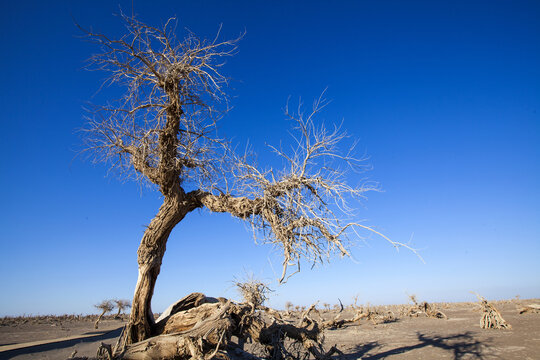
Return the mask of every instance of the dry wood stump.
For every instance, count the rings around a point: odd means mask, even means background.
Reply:
[[[318,360],[330,359],[330,355],[341,352],[333,346],[328,352],[324,350],[322,343],[322,328],[317,321],[307,318],[297,325],[282,319],[276,311],[262,306],[258,307],[248,303],[236,303],[223,298],[218,299],[207,297],[199,293],[193,293],[175,303],[158,319],[154,328],[154,336],[139,342],[127,345],[120,340],[113,352],[113,359],[205,359],[277,359],[296,358],[300,351],[306,358],[310,355]],[[258,345],[259,353],[251,353],[243,349],[248,340]],[[292,355],[293,350],[296,355]]]

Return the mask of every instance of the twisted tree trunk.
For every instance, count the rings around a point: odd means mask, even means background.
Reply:
[[[172,230],[184,217],[186,213],[182,208],[180,196],[176,196],[166,197],[158,212],[146,230],[141,241],[138,251],[138,263],[139,271],[138,278],[135,290],[129,322],[125,332],[126,339],[124,343],[129,344],[144,340],[153,335],[154,318],[151,308],[151,299],[153,294],[156,281],[159,274],[163,256],[166,249],[166,243]]]
[[[164,89],[169,97],[169,103],[167,107],[167,118],[166,123],[158,138],[160,159],[156,170],[158,175],[155,179],[164,197],[164,201],[157,214],[151,222],[144,234],[138,250],[138,261],[139,273],[134,295],[129,323],[126,328],[124,345],[130,344],[144,340],[153,335],[153,329],[155,324],[151,307],[151,300],[157,278],[159,274],[163,256],[166,249],[166,243],[172,230],[185,216],[189,212],[195,208],[192,203],[190,194],[186,195],[180,184],[181,167],[177,166],[177,154],[180,119],[183,113],[179,96],[178,81],[165,82]]]

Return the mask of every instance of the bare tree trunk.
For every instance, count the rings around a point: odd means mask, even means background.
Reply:
[[[130,317],[125,333],[125,344],[130,344],[147,339],[152,335],[154,323],[154,319],[151,307],[151,299],[153,294],[156,281],[159,274],[163,256],[166,248],[166,243],[173,228],[182,220],[186,213],[182,208],[180,197],[174,195],[165,198],[164,202],[160,208],[158,213],[151,222],[144,234],[138,250],[138,261],[139,273],[134,295]]]
[[[99,316],[94,325],[94,329],[98,329],[98,325],[103,316],[106,312],[105,309]]]

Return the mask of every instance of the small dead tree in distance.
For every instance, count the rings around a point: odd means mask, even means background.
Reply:
[[[131,307],[131,303],[129,300],[125,299],[115,299],[113,300],[118,310],[118,313],[116,314],[116,318],[120,318],[122,312],[126,309]]]
[[[102,312],[98,317],[94,325],[94,329],[98,329],[98,325],[102,318],[106,313],[111,312],[114,308],[114,302],[111,300],[103,300],[101,303],[94,305],[97,309],[101,310]]]
[[[126,91],[122,98],[94,108],[85,128],[85,144],[96,162],[104,162],[123,175],[144,181],[158,189],[163,197],[163,203],[145,231],[138,250],[139,274],[132,303],[130,318],[125,333],[127,345],[146,339],[153,334],[154,321],[151,309],[151,300],[169,235],[175,226],[191,211],[202,207],[212,212],[228,213],[250,223],[258,239],[282,250],[284,258],[281,282],[287,278],[289,266],[294,265],[299,271],[301,258],[314,263],[321,262],[334,254],[349,255],[346,238],[360,229],[375,231],[359,223],[349,222],[351,210],[347,203],[351,199],[361,199],[370,187],[347,185],[345,173],[347,169],[362,170],[363,162],[351,153],[341,153],[338,144],[348,136],[338,126],[330,131],[315,122],[314,117],[325,105],[324,98],[317,99],[310,114],[286,112],[294,125],[296,146],[291,153],[275,147],[271,149],[287,163],[283,171],[262,170],[250,160],[250,155],[238,156],[233,153],[227,143],[216,134],[216,123],[226,103],[225,87],[228,81],[220,72],[222,58],[234,55],[238,39],[218,42],[218,37],[211,41],[202,40],[190,33],[183,41],[175,36],[176,19],[171,19],[159,28],[146,25],[135,18],[121,14],[127,33],[118,39],[83,29],[88,39],[100,47],[101,51],[90,59],[89,68],[110,73],[109,83],[125,87]],[[392,242],[395,247],[404,245]]]

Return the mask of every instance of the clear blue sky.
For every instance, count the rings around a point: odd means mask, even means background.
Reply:
[[[269,304],[281,308],[286,300],[305,305],[316,301],[349,303],[357,293],[361,302],[404,303],[408,292],[428,301],[473,300],[472,290],[489,298],[540,297],[540,21],[539,1],[144,1],[134,0],[134,7],[141,20],[157,26],[175,14],[181,25],[204,37],[212,37],[222,22],[224,39],[246,31],[237,56],[228,60],[224,72],[235,79],[230,90],[233,108],[220,127],[238,143],[249,142],[264,153],[264,143],[278,144],[288,126],[282,112],[288,96],[312,101],[325,87],[332,103],[321,116],[328,123],[339,122],[360,141],[359,150],[370,155],[373,168],[368,178],[380,182],[383,192],[371,194],[358,216],[396,241],[408,241],[413,233],[413,245],[421,250],[425,265],[407,251],[397,252],[383,240],[373,237],[353,248],[354,259],[339,259],[311,270],[307,265],[285,285],[276,286],[279,258],[271,248],[254,244],[249,232],[241,222],[224,215],[195,212],[184,219],[171,235],[153,300],[153,311],[161,311],[170,303],[192,291],[237,298],[231,282],[246,271],[272,283],[275,292]],[[104,92],[94,96],[105,74],[83,70],[84,60],[98,49],[81,39],[71,17],[82,25],[113,35],[120,35],[122,26],[114,15],[119,6],[131,13],[130,1],[4,1],[0,6],[0,32],[2,39],[0,98],[1,115],[0,208],[0,315],[93,312],[92,305],[105,298],[132,296],[137,274],[136,252],[142,233],[161,203],[158,193],[140,189],[136,183],[123,183],[107,174],[107,169],[75,157],[81,142],[76,130],[83,125],[84,103],[105,101]],[[272,159],[263,153],[260,162]]]

